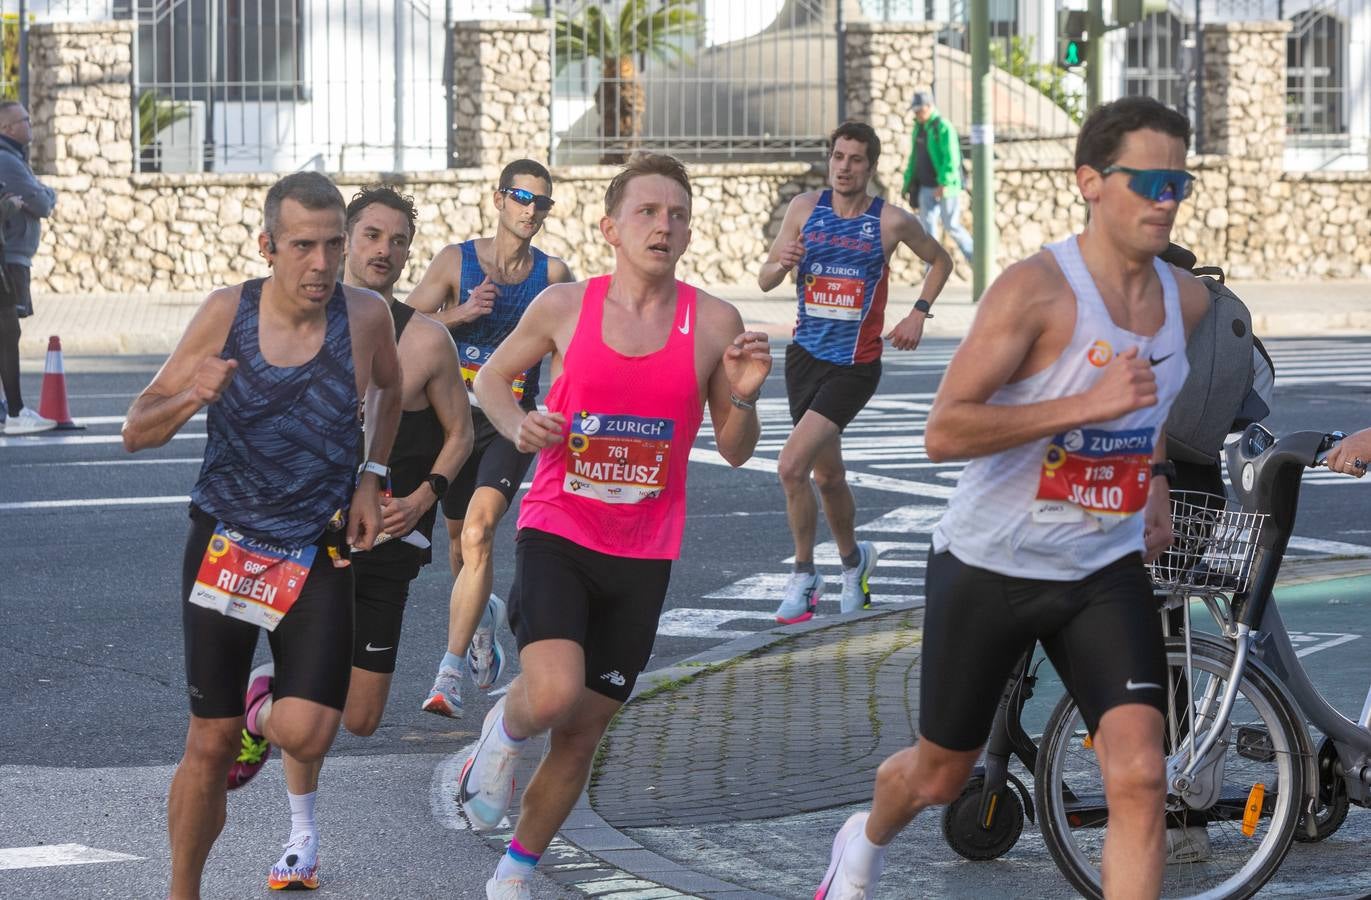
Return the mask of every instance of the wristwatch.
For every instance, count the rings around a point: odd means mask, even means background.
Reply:
[[[423,479],[431,488],[436,496],[440,499],[444,497],[447,492],[449,485],[449,480],[440,474],[435,473],[431,473]]]
[[[924,299],[917,299],[914,305],[914,310],[920,312],[924,313],[926,318],[932,318],[931,307],[930,302]]]
[[[383,483],[389,477],[390,471],[389,467],[383,464],[373,460],[368,460],[359,467],[357,475],[359,479],[363,474],[370,473],[377,475]]]
[[[1170,485],[1174,485],[1177,478],[1177,470],[1175,464],[1171,461],[1166,461],[1153,463],[1151,466],[1151,473],[1152,477],[1165,477]]]

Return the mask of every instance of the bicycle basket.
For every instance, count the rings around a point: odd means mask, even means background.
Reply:
[[[1173,491],[1170,496],[1173,532],[1173,544],[1149,567],[1155,585],[1172,593],[1185,591],[1235,593],[1247,590],[1252,561],[1266,515],[1228,508],[1224,498],[1203,492]]]

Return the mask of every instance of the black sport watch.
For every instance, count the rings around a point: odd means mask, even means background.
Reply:
[[[1169,484],[1173,486],[1177,478],[1177,470],[1174,462],[1168,460],[1151,464],[1151,477],[1163,477],[1167,478]]]
[[[439,499],[443,498],[448,490],[449,484],[448,479],[440,474],[435,473],[431,473],[424,479],[429,485]]]
[[[923,312],[926,318],[932,318],[931,307],[930,302],[924,299],[917,299],[914,305],[914,311]]]

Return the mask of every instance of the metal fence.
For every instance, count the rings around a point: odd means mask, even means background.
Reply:
[[[443,169],[449,164],[447,80],[451,68],[446,45],[451,3],[398,0],[134,0],[137,23],[135,85],[139,168],[144,171],[379,170]]]
[[[828,5],[822,0],[755,0],[746,4],[723,0],[555,0],[551,3],[554,30],[553,157],[557,164],[619,161],[635,147],[645,143],[695,161],[816,156],[823,154],[824,136],[837,115],[840,80],[836,27]]]

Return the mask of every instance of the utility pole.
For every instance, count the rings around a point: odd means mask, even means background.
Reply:
[[[970,28],[972,79],[971,131],[973,184],[972,201],[974,248],[972,298],[977,301],[988,286],[989,277],[996,254],[996,235],[993,198],[995,193],[993,163],[994,125],[991,86],[989,40],[989,0],[970,0]]]
[[[1103,97],[1104,73],[1104,46],[1105,24],[1103,12],[1103,0],[1089,0],[1087,18],[1087,40],[1090,54],[1086,67],[1087,91],[1087,113],[1094,110],[1101,104]]]

